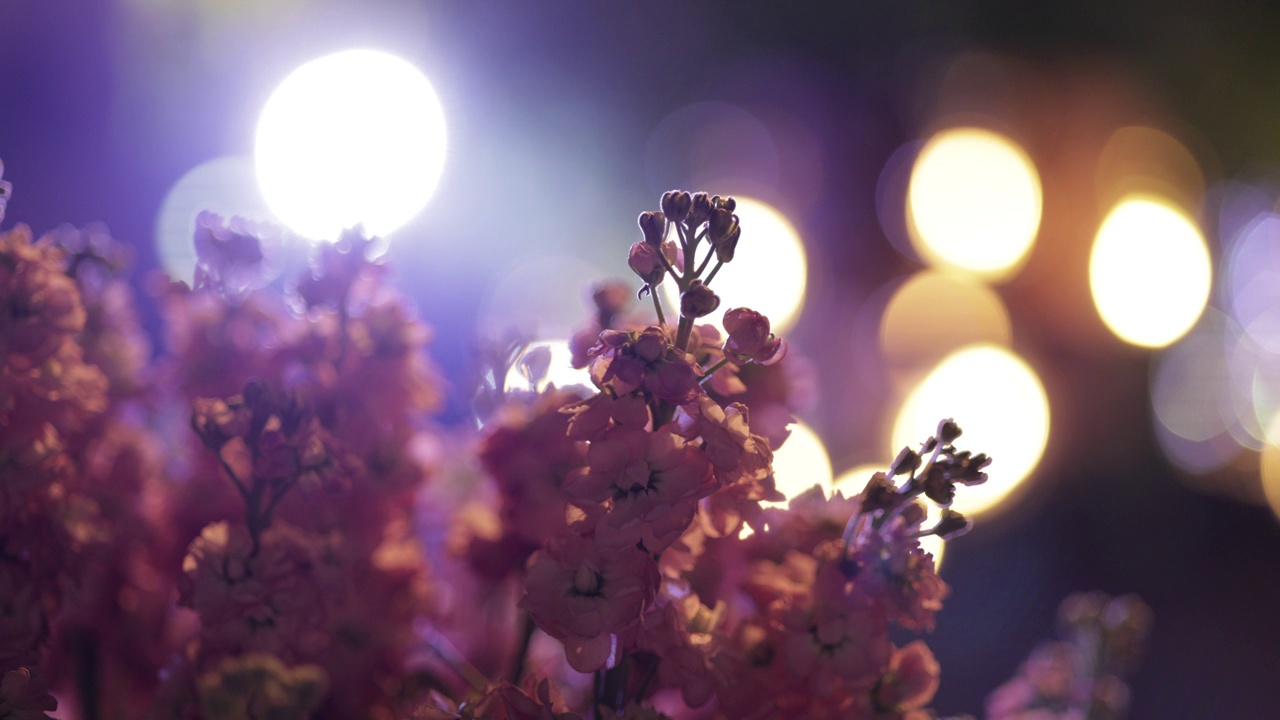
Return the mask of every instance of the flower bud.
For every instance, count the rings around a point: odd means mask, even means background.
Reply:
[[[700,280],[695,279],[681,296],[681,316],[689,318],[697,318],[705,316],[715,311],[720,303],[720,298]]]
[[[949,509],[943,509],[940,519],[934,529],[934,534],[944,539],[949,540],[964,534],[971,528],[971,524],[963,514]]]
[[[707,237],[716,251],[717,259],[722,262],[728,262],[732,260],[740,234],[738,219],[732,212],[725,203],[721,202],[713,209],[709,220]]]
[[[951,444],[962,435],[962,429],[957,425],[953,419],[945,419],[940,422],[937,432],[937,436],[944,446]]]
[[[904,447],[899,454],[891,467],[891,473],[894,475],[909,475],[915,472],[920,466],[922,461],[920,455],[909,447]]]
[[[649,286],[655,286],[661,283],[666,270],[660,259],[659,251],[653,246],[640,241],[632,245],[629,251],[628,262],[631,269]]]
[[[778,362],[785,356],[787,348],[785,341],[769,332],[769,319],[758,312],[745,308],[734,308],[725,313],[723,325],[728,335],[724,348],[726,355],[738,362],[753,361],[760,364],[772,364]]]
[[[633,351],[636,357],[647,363],[654,363],[665,354],[668,346],[668,339],[665,332],[660,327],[650,326],[638,334],[633,345]]]
[[[954,483],[948,477],[943,468],[936,464],[931,466],[922,478],[917,478],[923,488],[924,494],[932,501],[943,507],[949,506],[954,499],[955,489]]]
[[[690,209],[686,224],[691,228],[695,228],[708,221],[712,211],[712,205],[711,198],[706,192],[697,192],[692,195]]]
[[[642,212],[638,219],[638,224],[642,230],[645,243],[655,247],[661,244],[666,234],[666,219],[662,212]]]
[[[668,221],[675,223],[682,223],[689,214],[692,203],[692,196],[687,191],[670,191],[663,194],[661,201],[662,211]]]

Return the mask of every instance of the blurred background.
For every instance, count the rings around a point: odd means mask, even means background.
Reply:
[[[99,220],[136,249],[138,284],[157,271],[189,279],[193,214],[203,208],[265,220],[284,214],[258,191],[259,115],[282,81],[306,62],[347,49],[376,49],[404,59],[428,79],[443,114],[442,171],[422,181],[425,208],[386,236],[397,281],[437,333],[431,351],[454,387],[442,424],[467,424],[477,347],[512,327],[554,342],[584,321],[590,282],[627,275],[626,247],[640,237],[634,218],[668,189],[706,190],[742,198],[739,257],[716,280],[728,306],[749,303],[768,313],[791,342],[801,423],[779,462],[779,480],[836,486],[929,434],[940,415],[957,417],[972,448],[995,455],[991,482],[960,503],[978,527],[947,549],[941,573],[954,589],[930,642],[944,669],[937,710],[980,714],[984,696],[1012,673],[1036,642],[1052,636],[1056,603],[1076,589],[1140,594],[1154,608],[1156,625],[1145,664],[1133,680],[1133,718],[1274,718],[1273,686],[1280,670],[1280,212],[1280,7],[1241,0],[1011,3],[987,0],[778,4],[260,0],[0,0],[0,157],[14,192],[5,223],[27,222],[37,232]],[[324,205],[352,196],[359,184],[338,160],[343,130],[313,138],[310,198]],[[334,82],[330,108],[365,107]]]

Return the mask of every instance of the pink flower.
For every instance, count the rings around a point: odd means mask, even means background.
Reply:
[[[320,553],[314,542],[298,530],[278,524],[263,532],[256,555],[246,528],[221,522],[208,526],[192,544],[183,565],[183,576],[179,583],[180,603],[195,610],[200,615],[205,653],[265,652],[288,658],[316,651],[329,641],[324,634],[321,598],[325,596],[316,577]]]
[[[877,706],[884,709],[900,712],[922,708],[931,701],[939,686],[940,666],[928,646],[923,641],[917,640],[895,651],[890,660],[888,670],[876,687],[873,700]]]
[[[620,427],[606,432],[592,442],[588,450],[588,469],[571,478],[564,488],[567,496],[576,502],[609,503],[609,509],[602,517],[596,530],[598,545],[603,549],[634,547],[638,542],[650,553],[660,553],[684,532],[696,513],[698,500],[710,493],[714,486],[707,457],[697,448],[669,431],[648,432]]]
[[[525,594],[519,606],[528,611],[543,631],[563,642],[570,665],[580,672],[591,672],[615,661],[625,648],[627,638],[619,637],[634,630],[656,593],[659,582],[657,567],[649,553],[633,548],[605,559],[589,538],[569,536],[531,557],[525,581]]]
[[[597,387],[611,390],[618,396],[629,394],[642,387],[655,397],[678,405],[693,401],[702,391],[699,381],[700,371],[696,366],[693,356],[675,348],[666,330],[655,325],[635,333],[607,330],[601,333],[598,341],[588,353],[593,359],[590,365],[591,378]]]
[[[577,440],[591,440],[612,427],[623,427],[631,429],[643,430],[651,421],[649,408],[642,395],[632,394],[616,397],[608,392],[601,392],[586,400],[563,407],[562,412],[570,415],[568,434],[570,438]]]
[[[771,333],[769,319],[758,312],[745,308],[736,308],[726,311],[723,322],[728,338],[725,344],[725,354],[740,363],[750,361],[765,365],[769,365],[780,361],[786,354],[787,347],[784,341]]]

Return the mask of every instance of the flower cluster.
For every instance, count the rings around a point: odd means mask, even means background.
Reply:
[[[786,355],[787,343],[772,333],[768,318],[748,308],[728,309],[719,328],[697,322],[720,307],[712,280],[734,258],[742,231],[733,198],[673,191],[662,196],[661,210],[640,215],[641,240],[631,246],[627,262],[642,282],[639,297],[651,296],[656,322],[627,316],[620,292],[606,285],[595,294],[599,317],[573,341],[575,364],[588,369],[595,393],[552,390],[534,397],[514,396],[490,421],[480,454],[499,495],[495,527],[469,544],[472,559],[492,558],[496,547],[512,553],[503,568],[522,582],[526,632],[513,660],[512,682],[533,682],[535,671],[554,678],[591,677],[590,684],[567,682],[561,686],[567,706],[589,717],[663,717],[710,711],[717,717],[922,718],[938,684],[938,664],[923,641],[894,645],[889,630],[928,631],[947,591],[918,539],[927,533],[953,537],[967,529],[966,519],[947,508],[957,485],[981,483],[989,458],[956,449],[959,427],[949,420],[917,450],[906,449],[888,472],[874,474],[859,497],[827,496],[817,487],[780,508],[761,504],[785,500],[773,483],[773,444],[752,426],[751,368],[773,366]],[[541,638],[558,644],[566,668],[530,659]],[[663,282],[675,283],[681,301],[672,324],[655,289]],[[942,508],[927,528],[926,498]]]
[[[468,720],[775,718],[927,720],[941,669],[923,639],[949,592],[919,538],[962,534],[969,522],[949,507],[959,487],[985,482],[989,457],[957,448],[961,428],[949,419],[850,498],[815,487],[787,501],[774,484],[773,459],[804,383],[767,317],[747,307],[727,308],[717,326],[701,321],[722,309],[713,281],[736,256],[742,231],[733,198],[674,190],[638,219],[641,235],[626,256],[653,311],[630,309],[631,287],[615,281],[596,287],[596,314],[571,342],[575,367],[586,370],[592,386],[536,391],[551,355],[513,345],[495,353],[489,388],[477,401],[482,428],[448,431],[431,424],[442,386],[424,350],[430,334],[392,287],[374,242],[354,230],[315,250],[300,278],[272,230],[204,213],[195,222],[197,265],[191,284],[163,279],[148,283],[165,325],[154,350],[136,317],[126,249],[100,226],[62,227],[36,241],[23,225],[0,235],[0,718],[40,720],[55,710],[84,717]],[[1019,677],[998,691],[987,710],[996,718],[1121,709],[1122,676],[1147,625],[1140,603],[1087,596],[1069,605],[1065,641],[1036,652]],[[530,380],[530,393],[504,387],[510,365]],[[665,308],[657,290],[674,284],[679,308]],[[0,218],[11,188],[0,181]]]
[[[1151,625],[1151,610],[1135,596],[1110,597],[1097,592],[1074,595],[1064,600],[1059,610],[1059,633],[1062,640],[1041,644],[1023,664],[1018,675],[995,690],[987,700],[987,717],[991,720],[1084,720],[1089,717],[1110,720],[1124,717],[1128,707],[1130,693],[1124,679],[1135,667]]]

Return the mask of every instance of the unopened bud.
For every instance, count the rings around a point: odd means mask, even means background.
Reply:
[[[662,211],[668,221],[675,223],[681,223],[688,217],[692,204],[692,196],[687,191],[670,191],[663,194],[661,201]]]
[[[909,475],[915,472],[920,466],[922,461],[920,455],[909,447],[904,447],[900,452],[891,467],[891,475]]]
[[[695,279],[681,296],[681,316],[689,318],[697,318],[705,316],[715,311],[720,303],[720,298],[709,288],[704,285],[701,280]]]
[[[689,214],[686,220],[689,227],[696,228],[709,219],[713,208],[712,207],[711,197],[705,192],[696,192],[691,197],[691,204]]]
[[[656,247],[643,242],[637,242],[630,247],[628,258],[628,266],[649,286],[655,286],[661,282],[665,273],[665,268],[659,256],[659,251]]]
[[[644,242],[652,246],[659,246],[665,238],[666,232],[666,218],[662,212],[654,211],[641,213],[638,219],[638,224],[644,234]]]
[[[951,539],[964,534],[971,528],[971,524],[963,514],[949,509],[943,509],[939,521],[934,529],[934,534],[944,539]]]
[[[925,495],[931,500],[941,506],[946,507],[953,501],[955,493],[954,483],[947,477],[947,473],[939,465],[932,465],[920,482]]]
[[[953,419],[946,419],[940,422],[937,432],[937,436],[944,446],[951,444],[962,435],[962,429],[957,425]]]

